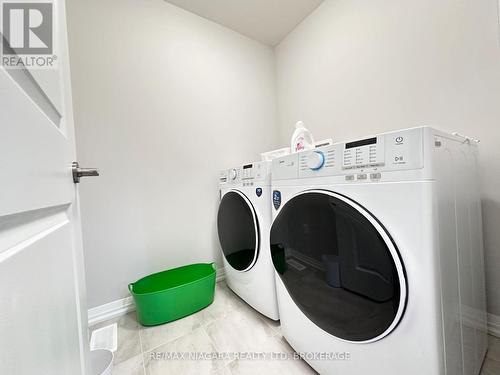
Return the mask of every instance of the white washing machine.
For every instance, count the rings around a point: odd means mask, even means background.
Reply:
[[[226,281],[229,287],[238,295],[256,310],[274,320],[279,320],[275,283],[274,270],[270,256],[269,241],[269,230],[271,222],[271,197],[270,162],[258,162],[220,172],[220,192],[221,198],[218,211],[217,224],[219,240],[222,251]]]
[[[276,272],[278,298],[282,331],[289,343],[321,374],[352,375],[478,375],[487,347],[486,303],[481,218],[477,169],[477,147],[468,140],[425,127],[388,133],[279,158],[272,162],[273,222],[270,235],[271,254]]]

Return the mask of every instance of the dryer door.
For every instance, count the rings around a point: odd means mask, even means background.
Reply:
[[[217,221],[218,233],[219,239],[225,258],[231,267],[239,271],[246,271],[253,267],[258,257],[259,245],[259,226],[257,217],[254,209],[248,198],[242,193],[236,190],[232,190],[225,194],[222,199],[219,206]]]
[[[327,332],[343,340],[357,342],[371,342],[381,339],[392,331],[401,319],[405,307],[407,290],[404,270],[397,248],[388,233],[377,219],[361,206],[348,198],[330,191],[314,190],[298,194],[286,203],[273,223],[271,231],[271,250],[274,266],[294,302],[311,321]]]

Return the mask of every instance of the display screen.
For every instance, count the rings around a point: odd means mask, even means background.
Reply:
[[[249,165],[245,165],[244,164],[243,169],[250,169],[254,166],[251,164],[247,164]]]
[[[356,148],[359,147],[375,144],[377,143],[377,138],[375,137],[367,139],[352,142],[346,143],[346,149]]]

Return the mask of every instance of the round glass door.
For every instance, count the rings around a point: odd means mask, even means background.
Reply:
[[[239,271],[245,271],[251,268],[257,259],[259,246],[259,230],[257,218],[254,209],[247,197],[238,191],[230,191],[223,196],[219,206],[217,221],[218,233],[219,239],[225,258],[231,267]]]
[[[270,239],[273,264],[288,292],[295,303],[310,320],[325,331],[343,340],[357,342],[370,342],[378,340],[390,333],[401,319],[406,303],[406,279],[398,251],[386,230],[370,213],[350,199],[335,193],[317,190],[304,192],[294,197],[286,203],[272,225]]]

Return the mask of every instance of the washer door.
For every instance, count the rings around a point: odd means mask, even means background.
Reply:
[[[270,241],[273,264],[288,292],[296,304],[309,319],[325,331],[345,341],[358,342],[371,342],[381,339],[392,331],[401,319],[405,307],[407,290],[404,270],[397,250],[388,233],[376,219],[360,205],[343,196],[329,191],[315,190],[298,194],[285,204],[272,225]]]
[[[217,222],[219,240],[222,248],[223,253],[227,261],[235,270],[242,271],[246,271],[253,267],[258,257],[259,245],[259,227],[257,217],[254,209],[251,203],[246,196],[237,190],[233,190],[225,194],[222,199],[219,206]]]

